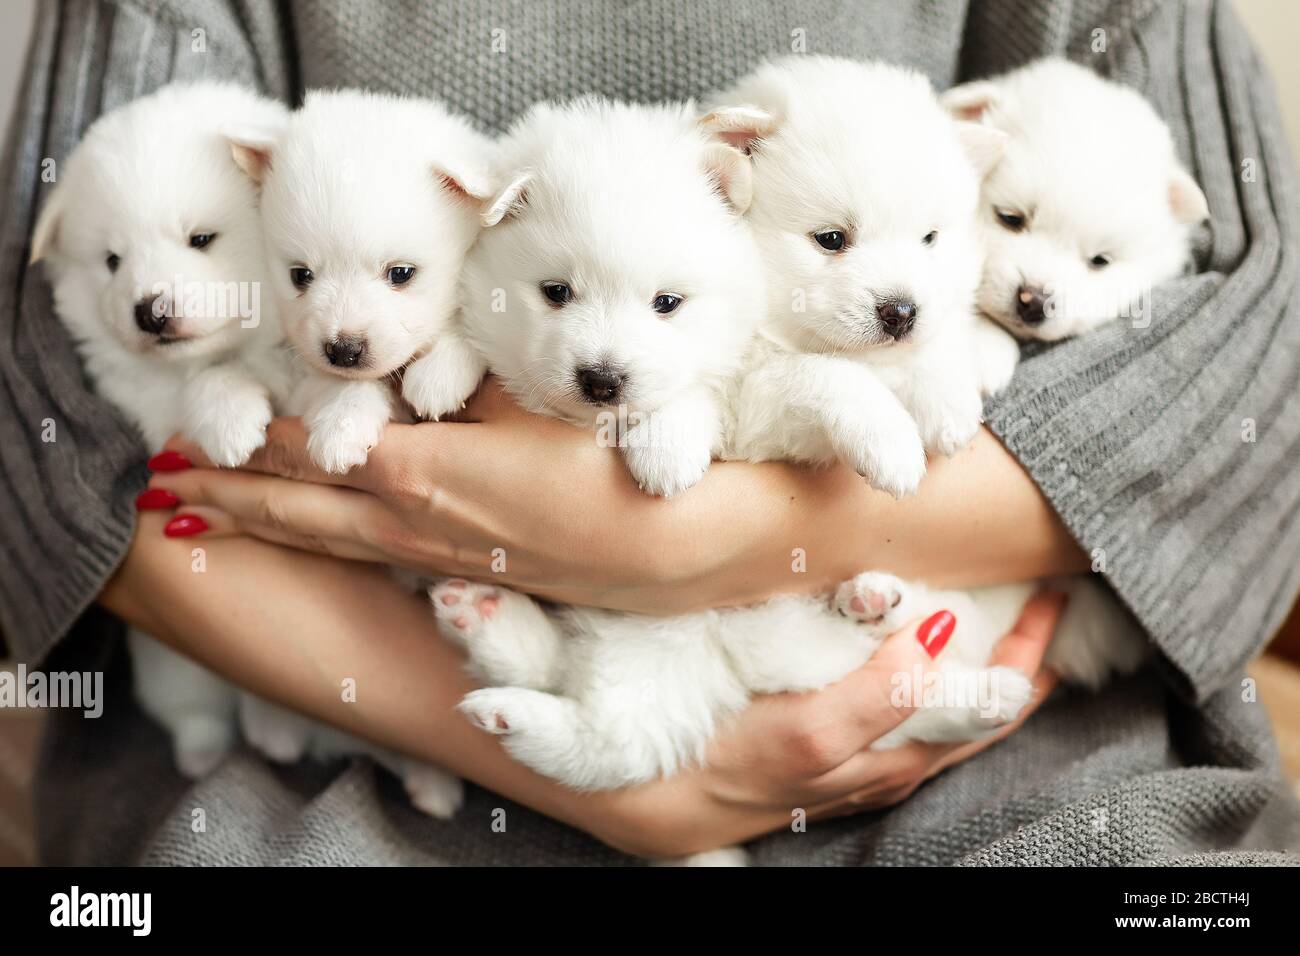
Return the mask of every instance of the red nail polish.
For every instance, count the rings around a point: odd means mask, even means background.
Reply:
[[[192,467],[192,462],[178,451],[167,450],[159,453],[148,460],[147,465],[149,470],[156,472],[172,472],[184,470]]]
[[[180,500],[176,494],[167,489],[154,488],[144,490],[135,498],[135,506],[138,511],[163,510],[172,508],[179,504]]]
[[[916,638],[932,659],[937,657],[950,638],[955,628],[956,618],[950,611],[944,610],[936,613],[922,622],[916,633]]]
[[[194,515],[178,515],[169,521],[164,528],[164,534],[169,537],[185,537],[199,534],[209,529],[209,525],[201,517]]]

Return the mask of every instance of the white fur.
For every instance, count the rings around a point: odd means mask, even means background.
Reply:
[[[1151,287],[1178,274],[1187,263],[1190,229],[1209,214],[1204,194],[1178,162],[1169,131],[1150,104],[1134,91],[1066,61],[1049,58],[995,79],[958,86],[944,94],[943,102],[954,114],[1003,132],[1007,137],[1003,155],[984,180],[979,218],[987,260],[977,299],[980,309],[1020,337],[1054,340],[1076,335],[1123,315],[1145,322]],[[1020,319],[1015,301],[1023,288],[1045,292],[1049,305],[1044,321],[1030,325]],[[998,220],[998,210],[1024,216],[1024,227],[1015,232]],[[1097,254],[1111,258],[1101,269],[1089,262]]]
[[[232,160],[220,132],[226,124],[256,122],[270,128],[284,120],[283,108],[236,86],[205,84],[168,86],[100,118],[61,167],[58,185],[41,212],[33,242],[33,259],[44,259],[54,288],[56,310],[72,334],[96,389],[140,430],[150,450],[156,452],[173,433],[184,432],[218,465],[237,466],[262,444],[274,405],[286,399],[291,379],[274,302],[266,288],[256,190]],[[187,775],[202,776],[216,765],[235,740],[236,691],[218,677],[136,630],[129,633],[137,695],[145,709],[171,732],[176,763]],[[165,341],[139,328],[134,315],[135,304],[163,289],[174,290]],[[191,248],[191,235],[216,233],[206,248]],[[121,258],[115,273],[105,263],[110,252]],[[261,309],[241,315],[240,303]]]
[[[230,151],[250,178],[260,184],[269,263],[289,339],[306,371],[290,400],[290,411],[301,414],[308,431],[308,450],[317,466],[340,474],[364,463],[388,421],[410,417],[436,419],[460,409],[479,383],[485,366],[456,329],[457,284],[465,256],[479,230],[480,205],[489,197],[491,143],[438,103],[356,91],[312,92],[280,131],[250,127],[230,133]],[[437,817],[451,817],[464,799],[461,781],[439,769],[399,756],[267,702],[252,698],[243,701],[240,716],[246,737],[272,759],[290,762],[304,756],[370,755],[399,775],[417,808]],[[347,337],[365,341],[365,358],[350,368],[330,364],[325,347]],[[404,284],[391,283],[387,273],[395,266],[414,266],[414,276]],[[313,281],[300,289],[290,278],[294,267],[310,268]],[[394,394],[389,381],[401,373],[401,397]]]
[[[1015,344],[1003,331],[974,319],[971,301],[982,264],[973,222],[980,170],[996,158],[999,142],[951,122],[922,78],[893,68],[802,58],[762,68],[704,120],[707,129],[754,152],[750,211],[767,270],[771,320],[740,394],[736,455],[820,461],[839,456],[898,494],[910,489],[924,468],[923,447],[949,452],[967,443],[979,421],[980,395],[1005,386],[1015,365]],[[474,673],[490,685],[467,696],[460,707],[526,765],[573,787],[602,790],[650,780],[700,760],[717,725],[756,694],[817,689],[837,680],[868,659],[884,636],[907,620],[945,609],[955,612],[958,628],[938,660],[942,689],[981,691],[980,697],[926,704],[877,745],[971,739],[1015,718],[1033,690],[1026,675],[987,665],[994,644],[1009,630],[1033,586],[1019,585],[968,592],[937,592],[869,571],[846,582],[827,598],[781,597],[753,607],[661,618],[582,608],[544,609],[526,596],[493,587],[450,580],[430,591],[443,632],[466,647]],[[1132,628],[1092,582],[1080,579],[1064,583],[1074,600],[1049,659],[1082,683],[1097,684],[1110,669],[1130,670],[1142,657],[1139,641],[1109,647],[1107,635]],[[873,309],[878,298],[901,289],[921,308],[913,335],[896,342],[882,334]],[[553,393],[511,385],[533,367],[538,351],[521,349],[506,371],[507,386],[542,412],[574,414],[552,404]],[[853,235],[847,253],[828,257],[810,236],[830,227]],[[551,234],[521,236],[521,248],[566,248],[577,239]],[[542,265],[507,292],[523,298],[549,271]],[[553,335],[554,314],[537,309],[536,337]],[[569,350],[581,350],[593,333],[579,326]],[[575,141],[561,124],[546,127],[567,144]],[[921,241],[932,228],[940,233],[933,246]]]
[[[538,105],[516,124],[500,145],[503,188],[488,205],[487,228],[465,267],[465,332],[509,391],[525,407],[594,429],[622,413],[628,428],[608,434],[618,440],[633,478],[650,494],[668,496],[685,490],[701,478],[713,456],[722,450],[727,427],[725,397],[763,308],[761,269],[753,242],[739,215],[748,199],[748,163],[740,152],[705,133],[689,106],[637,106],[587,99],[563,106]],[[578,370],[596,365],[618,370],[624,381],[621,392],[603,405],[583,398]],[[547,282],[561,282],[572,289],[572,301],[556,306],[541,291]],[[664,293],[683,298],[670,314],[656,314],[651,305]]]
[[[972,304],[982,259],[974,221],[980,169],[996,158],[1002,136],[974,124],[956,124],[944,113],[924,76],[896,67],[801,55],[764,66],[714,101],[714,120],[753,151],[753,199],[748,215],[767,268],[768,318],[758,365],[744,380],[734,455],[751,459],[843,460],[880,489],[900,497],[914,490],[925,471],[925,451],[952,454],[972,440],[981,420],[981,396],[1004,384],[1014,366],[1014,344],[999,332],[979,328]],[[898,339],[888,334],[877,309],[892,299],[915,305],[915,325]],[[842,250],[828,252],[814,237],[833,229],[845,237]],[[993,351],[986,377],[970,355],[984,347]]]
[[[402,397],[419,418],[436,419],[460,409],[483,375],[482,361],[460,338],[453,325],[458,277],[466,254],[478,232],[479,205],[489,193],[490,142],[436,102],[354,91],[312,92],[280,132],[249,128],[231,133],[232,151],[250,177],[263,183],[262,209],[273,284],[283,311],[286,335],[309,372],[293,404],[307,422],[312,459],[327,472],[342,473],[364,462],[387,422],[404,411],[390,391],[390,380],[402,374]],[[347,340],[364,342],[365,352],[355,366],[332,365],[325,350]],[[415,267],[414,277],[402,285],[389,281],[392,268]],[[291,280],[291,270],[306,267],[314,276],[301,289]]]

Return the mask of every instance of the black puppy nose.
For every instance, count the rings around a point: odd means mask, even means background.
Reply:
[[[134,318],[137,325],[143,332],[155,335],[161,334],[168,324],[169,317],[166,313],[165,303],[160,303],[161,296],[147,296],[134,305]]]
[[[895,339],[901,338],[909,332],[914,325],[918,310],[915,304],[909,301],[891,299],[883,302],[877,307],[877,314],[887,333]]]
[[[325,344],[323,348],[325,356],[331,365],[336,367],[349,368],[356,366],[362,361],[366,348],[366,339],[345,335]]]
[[[591,402],[599,404],[607,404],[616,401],[623,387],[625,376],[622,371],[606,364],[582,367],[576,370],[576,378],[584,396]]]
[[[1027,325],[1039,325],[1045,320],[1045,309],[1047,298],[1041,289],[1032,287],[1022,286],[1017,290],[1015,302],[1016,313],[1020,320]]]

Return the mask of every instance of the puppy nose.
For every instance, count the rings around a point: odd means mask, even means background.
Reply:
[[[137,325],[143,332],[155,335],[162,334],[170,318],[166,314],[165,306],[157,306],[160,296],[147,296],[136,303],[134,307],[134,318]]]
[[[1020,320],[1027,325],[1037,325],[1042,323],[1045,318],[1046,297],[1041,289],[1033,287],[1021,286],[1017,291],[1015,305],[1016,313]]]
[[[356,366],[361,362],[366,350],[366,339],[345,335],[325,344],[322,349],[328,361],[333,367],[350,368]]]
[[[877,314],[887,333],[896,340],[906,335],[914,325],[918,310],[915,304],[909,301],[891,299],[883,302],[877,306]]]
[[[581,367],[576,370],[576,377],[583,394],[589,401],[599,404],[607,404],[616,401],[622,389],[625,377],[622,371],[605,364],[600,365]]]

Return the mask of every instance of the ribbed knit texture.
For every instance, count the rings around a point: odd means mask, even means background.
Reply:
[[[1029,350],[1010,392],[988,409],[991,426],[1032,474],[1086,550],[1103,550],[1107,578],[1160,648],[1166,682],[1149,672],[1092,695],[1063,693],[1011,739],[934,780],[897,809],[771,837],[754,845],[759,863],[1105,864],[1202,861],[1210,850],[1279,850],[1300,840],[1261,707],[1244,699],[1236,675],[1280,620],[1300,584],[1300,396],[1300,314],[1295,176],[1266,78],[1227,3],[1174,0],[778,2],[367,2],[66,0],[42,4],[27,79],[6,154],[0,210],[0,405],[0,515],[0,624],[18,656],[37,661],[65,636],[124,552],[131,533],[130,495],[140,486],[142,449],[113,412],[88,394],[40,273],[24,266],[43,157],[63,158],[94,116],[170,80],[201,75],[242,79],[290,102],[311,86],[361,86],[442,97],[489,130],[500,130],[534,100],[592,91],[647,100],[698,96],[791,49],[914,64],[941,86],[1060,52],[1141,89],[1170,122],[1181,153],[1208,194],[1214,226],[1198,239],[1198,273],[1159,288],[1149,328],[1118,323],[1078,341]],[[51,862],[518,863],[627,862],[577,832],[477,789],[455,823],[437,824],[410,809],[395,782],[362,761],[342,769],[273,771],[244,754],[191,790],[170,771],[162,734],[133,708],[112,621],[94,613],[54,652],[50,667],[108,667],[114,696],[94,726],[58,711],[39,780],[43,852]],[[207,833],[191,831],[190,808],[208,811]],[[490,812],[507,808],[507,833],[491,832]],[[40,443],[41,421],[56,421],[57,442]],[[1255,421],[1256,441],[1241,441],[1244,419]],[[1276,856],[1244,854],[1232,861],[1276,861]]]

